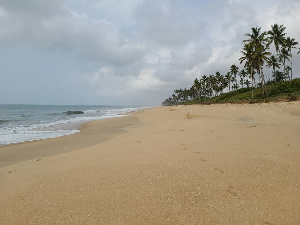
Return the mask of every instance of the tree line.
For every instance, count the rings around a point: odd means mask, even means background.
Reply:
[[[251,33],[244,34],[247,39],[243,40],[244,45],[241,52],[242,56],[239,60],[242,67],[241,71],[234,63],[230,68],[230,71],[224,75],[219,72],[208,75],[204,75],[199,79],[195,79],[192,85],[189,89],[175,89],[171,97],[170,97],[163,102],[163,105],[177,104],[180,103],[201,98],[210,98],[222,94],[225,90],[229,91],[251,86],[252,92],[252,98],[254,97],[253,90],[256,86],[262,87],[263,93],[268,98],[268,90],[267,85],[276,82],[293,79],[292,58],[292,54],[298,43],[295,39],[287,36],[286,29],[283,25],[274,24],[269,31],[262,32],[260,27],[251,28]],[[272,68],[272,78],[266,81],[264,73],[264,67]],[[275,54],[273,54],[269,51],[272,44],[275,49]],[[255,80],[255,74],[258,74],[259,78],[257,82]],[[300,54],[300,50],[299,48],[297,54]]]

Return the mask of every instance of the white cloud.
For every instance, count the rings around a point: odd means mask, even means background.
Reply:
[[[192,68],[193,69],[187,70],[185,72],[185,76],[191,81],[195,79],[196,78],[200,78],[201,74],[201,65],[197,65]]]
[[[143,69],[139,74],[136,80],[133,81],[132,85],[133,89],[137,90],[148,91],[158,91],[163,88],[169,85],[169,83],[161,81],[155,76],[156,70],[154,69]]]
[[[229,71],[231,65],[238,63],[245,33],[251,32],[251,27],[260,26],[265,31],[274,23],[285,24],[288,35],[300,42],[300,5],[299,0],[254,0],[250,1],[244,0],[178,1],[168,0],[164,1],[154,0],[39,0],[28,0],[24,1],[14,0],[0,0],[0,45],[2,50],[0,56],[0,72],[2,81],[6,84],[0,91],[0,103],[29,101],[39,95],[40,90],[50,91],[46,95],[56,99],[59,104],[66,95],[65,102],[74,96],[73,103],[94,102],[98,104],[110,102],[120,104],[149,101],[159,103],[169,96],[175,88],[187,88],[195,78],[205,74],[214,74],[217,70],[223,74]],[[293,75],[300,77],[300,55],[293,54]],[[35,75],[40,78],[39,88],[30,81]],[[18,85],[17,81],[28,88],[28,93],[22,92],[23,88],[14,88]],[[19,100],[20,96],[26,96],[26,100]],[[55,88],[57,96],[50,92]],[[65,89],[55,87],[66,85]],[[10,94],[10,90],[14,90],[15,94]],[[82,90],[82,95],[78,94],[78,90]]]

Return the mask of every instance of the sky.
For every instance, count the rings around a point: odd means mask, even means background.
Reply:
[[[0,104],[47,104],[158,105],[172,94],[173,90],[179,88],[189,88],[195,78],[219,72],[226,75],[233,63],[242,68],[239,61],[246,33],[251,33],[251,27],[261,27],[263,32],[269,30],[274,23],[283,24],[286,28],[287,35],[300,42],[300,0],[134,0],[0,0]],[[300,55],[293,51],[293,77],[300,77]],[[270,77],[271,73],[267,68],[265,74]]]

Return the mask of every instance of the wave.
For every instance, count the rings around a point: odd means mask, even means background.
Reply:
[[[84,113],[87,114],[92,114],[99,113],[102,111],[100,110],[85,110]]]
[[[146,107],[129,107],[123,108],[119,107],[113,108],[95,108],[83,109],[83,107],[74,108],[65,108],[63,109],[59,108],[52,112],[47,111],[43,114],[44,111],[40,111],[38,115],[32,118],[36,120],[31,119],[27,120],[20,120],[20,122],[15,122],[16,120],[5,120],[6,118],[0,121],[1,126],[0,131],[0,145],[4,145],[21,142],[28,141],[51,138],[56,137],[73,134],[80,131],[78,129],[79,125],[85,122],[102,119],[118,117],[122,117],[126,116],[132,112],[140,110]],[[13,113],[8,114],[11,116]]]

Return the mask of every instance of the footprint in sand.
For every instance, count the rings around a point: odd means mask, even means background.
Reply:
[[[222,173],[224,173],[224,170],[223,170],[219,168],[214,168],[214,171]]]
[[[274,225],[276,224],[266,221],[264,221],[264,224],[270,225]]]
[[[14,172],[16,172],[16,170],[12,171],[9,171],[10,174]]]
[[[204,158],[200,158],[200,161],[204,161],[205,163],[206,159]]]
[[[228,190],[226,191],[229,193],[233,196],[237,196],[238,194],[238,189],[233,186],[229,186]]]

